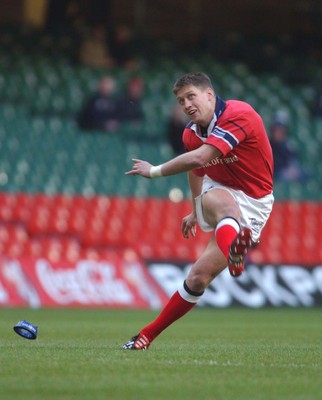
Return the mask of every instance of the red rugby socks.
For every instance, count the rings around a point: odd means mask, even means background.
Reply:
[[[229,248],[237,234],[239,233],[240,229],[239,223],[235,219],[230,217],[226,217],[219,222],[216,228],[215,232],[215,236],[218,246],[223,253],[227,260],[229,256]]]
[[[194,292],[190,290],[184,281],[183,287],[174,293],[164,308],[155,320],[140,331],[140,333],[144,335],[148,338],[150,342],[154,340],[158,335],[170,325],[191,310],[196,304],[202,296],[203,292],[199,293]]]

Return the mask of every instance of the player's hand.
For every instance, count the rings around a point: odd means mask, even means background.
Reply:
[[[125,175],[140,175],[146,178],[151,178],[150,171],[150,170],[152,166],[149,162],[137,159],[132,159],[133,163],[132,169],[129,171],[125,172]]]
[[[181,226],[181,230],[184,238],[195,237],[196,235],[196,229],[197,219],[194,213],[192,213],[187,216],[183,218]]]

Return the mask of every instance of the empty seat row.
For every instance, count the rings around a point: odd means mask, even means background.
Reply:
[[[90,249],[101,252],[112,249],[117,250],[131,249],[144,258],[157,259],[177,259],[187,261],[194,261],[206,246],[211,234],[205,234],[198,229],[196,238],[188,240],[183,238],[181,232],[181,219],[191,211],[190,201],[184,200],[176,203],[168,199],[154,198],[131,198],[100,196],[89,197],[56,195],[57,196],[0,193],[0,251],[2,255],[21,256],[39,256],[49,253],[57,258],[81,257]],[[306,202],[282,202],[276,203],[271,217],[263,231],[260,243],[250,251],[250,259],[257,263],[278,263],[314,265],[322,262],[322,252],[320,244],[322,220],[322,203]]]

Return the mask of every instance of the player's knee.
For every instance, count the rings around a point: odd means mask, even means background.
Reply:
[[[208,286],[212,280],[213,278],[207,274],[201,273],[196,273],[189,275],[186,280],[186,283],[188,287],[191,291],[197,292],[201,292],[205,290]]]

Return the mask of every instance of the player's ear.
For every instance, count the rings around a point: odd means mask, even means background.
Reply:
[[[209,100],[210,100],[215,97],[213,89],[209,87],[210,88],[207,88],[208,101]]]

